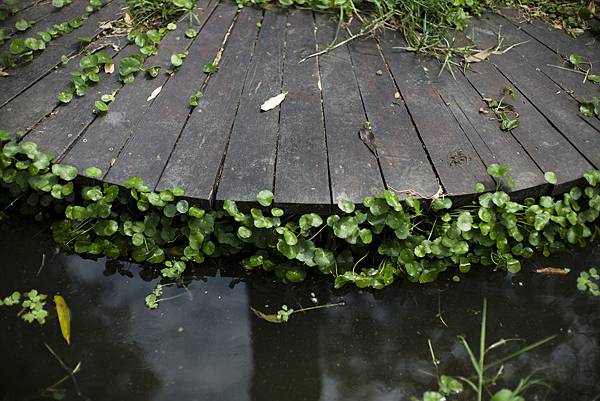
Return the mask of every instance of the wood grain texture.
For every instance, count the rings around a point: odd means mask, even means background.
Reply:
[[[275,203],[290,212],[316,211],[327,214],[341,198],[357,202],[386,188],[428,198],[442,189],[459,205],[476,197],[474,185],[481,181],[488,190],[496,186],[485,169],[495,162],[511,167],[515,185],[510,194],[514,198],[566,191],[578,183],[583,172],[600,164],[600,119],[579,116],[577,96],[597,95],[597,86],[580,82],[580,75],[547,65],[568,66],[562,58],[568,43],[561,32],[543,33],[552,39],[535,38],[530,25],[528,30],[503,16],[488,14],[471,23],[478,47],[485,48],[494,45],[500,24],[506,45],[528,41],[501,55],[493,55],[485,62],[472,64],[469,70],[439,73],[440,62],[394,49],[404,44],[398,33],[387,31],[376,37],[356,40],[317,57],[304,58],[332,42],[337,24],[326,15],[299,10],[245,8],[239,11],[235,4],[212,0],[200,0],[197,7],[200,22],[195,22],[198,37],[186,38],[187,22],[165,36],[156,55],[149,58],[144,65],[163,67],[155,80],[139,72],[132,84],[122,85],[116,72],[90,87],[88,96],[76,98],[68,105],[57,105],[56,96],[66,85],[81,56],[76,56],[68,65],[58,65],[61,54],[75,54],[78,37],[98,34],[98,22],[118,16],[124,0],[112,0],[79,29],[53,42],[57,46],[37,55],[33,62],[14,70],[14,76],[0,80],[0,129],[31,129],[22,140],[33,141],[60,160],[82,170],[93,165],[105,171],[104,180],[119,184],[132,175],[140,175],[150,187],[159,190],[182,186],[189,200],[206,208],[216,208],[226,199],[235,199],[243,210],[255,206],[258,191],[270,188],[275,194]],[[508,133],[500,130],[495,114],[487,109],[482,97],[500,98],[505,87],[513,87],[517,96],[514,102],[521,126]],[[108,113],[94,113],[93,101],[115,89],[120,89]],[[172,54],[188,51],[188,57],[174,75],[165,74]],[[118,59],[138,52],[136,45],[117,42],[119,49],[104,49]],[[275,109],[261,113],[261,103],[286,90],[287,98]],[[219,54],[219,72],[208,76],[201,70]],[[542,177],[545,170],[557,173],[559,186],[550,186]],[[189,107],[189,97],[201,88],[204,94],[195,110]],[[365,144],[359,133],[367,121],[373,137]],[[163,89],[154,100],[146,100],[157,87]],[[68,8],[55,11],[67,19]]]
[[[273,10],[265,13],[254,54],[229,141],[216,196],[217,203],[229,199],[234,199],[242,205],[246,203],[254,203],[256,195],[261,190],[273,190],[275,161],[280,111],[279,107],[266,112],[261,112],[260,107],[263,102],[281,92],[282,63],[284,55],[284,36],[287,12],[279,10]]]
[[[248,68],[251,62],[258,31],[257,23],[262,20],[262,11],[255,8],[244,8],[241,12],[230,36],[217,73],[210,77],[202,98],[190,117],[163,172],[157,188],[161,190],[178,186],[186,188],[186,196],[198,202],[205,207],[209,207],[214,196],[216,182],[238,107]]]
[[[402,42],[396,32],[385,32],[382,36],[381,41],[382,49],[414,123],[425,145],[437,174],[445,191],[449,194],[465,198],[472,196],[476,184],[480,182],[490,189],[494,185],[486,171],[486,167],[453,115],[437,92],[434,85],[419,60],[414,54],[401,52],[392,48],[396,46],[401,46]]]
[[[9,101],[21,92],[46,75],[54,68],[60,64],[61,55],[70,55],[77,51],[80,45],[79,37],[94,37],[102,30],[98,27],[100,22],[114,19],[122,13],[123,0],[113,0],[102,8],[91,15],[90,18],[84,21],[82,26],[69,34],[57,38],[47,45],[46,49],[35,56],[31,62],[12,70],[10,76],[2,78],[2,83],[3,89],[0,93],[0,107],[2,107]]]
[[[135,127],[152,103],[146,101],[154,89],[165,84],[171,77],[165,74],[165,70],[171,68],[170,59],[172,54],[186,51],[192,43],[192,39],[185,37],[184,33],[187,28],[185,24],[180,24],[177,29],[168,33],[160,43],[158,54],[147,59],[144,66],[161,66],[160,75],[153,79],[142,73],[138,73],[133,83],[124,86],[110,107],[109,111],[95,119],[89,127],[64,157],[64,162],[72,164],[79,168],[93,165],[106,172],[121,150]],[[196,29],[200,29],[214,10],[216,3],[205,0],[199,0],[197,8],[200,20]]]
[[[520,116],[519,120],[520,124],[518,128],[514,129],[511,133],[518,141],[544,172],[550,171],[558,173],[558,187],[563,184],[568,185],[575,180],[580,178],[584,172],[592,167],[588,161],[561,135],[518,89],[514,89],[516,97],[515,101],[511,102]],[[500,99],[506,87],[512,87],[511,83],[507,80],[491,65],[487,63],[479,63],[473,65],[466,73],[466,77],[477,90],[482,98]]]
[[[368,121],[372,127],[380,163],[387,187],[398,192],[401,197],[405,196],[407,192],[416,193],[424,197],[430,197],[437,193],[439,188],[438,179],[402,98],[396,99],[397,88],[380,53],[377,43],[373,38],[358,39],[348,44]]]
[[[35,142],[43,149],[54,156],[60,161],[65,153],[95,119],[101,114],[95,108],[94,103],[104,94],[109,94],[122,88],[123,84],[119,81],[118,71],[111,75],[101,74],[101,79],[99,83],[89,88],[86,97],[76,97],[68,104],[56,107],[50,116],[42,121],[26,136],[24,140]],[[114,57],[114,61],[117,66],[121,58],[137,53],[135,45],[128,45]]]
[[[343,46],[319,57],[320,72],[325,119],[325,123],[331,183],[332,201],[335,205],[340,200],[350,200],[354,202],[360,202],[366,196],[382,192],[384,188],[384,184],[377,159],[360,139],[358,134],[366,120],[359,89],[354,72],[348,48]],[[316,18],[317,30],[317,42],[321,50],[333,40],[335,33],[335,23],[326,15],[317,14]]]
[[[276,203],[287,209],[294,208],[298,203],[303,209],[328,210],[331,203],[326,141],[321,100],[321,92],[319,88],[319,73],[317,59],[312,57],[301,63],[302,59],[315,52],[316,47],[313,14],[290,9],[286,33],[286,54],[284,63],[283,88],[288,94],[281,106],[279,139],[277,151],[275,186],[274,192]]]
[[[189,99],[202,85],[206,75],[202,72],[204,66],[214,60],[236,14],[237,7],[230,3],[221,2],[189,48],[188,56],[171,79],[166,82],[158,96],[148,108],[115,162],[110,168],[105,178],[110,182],[119,184],[131,176],[139,175],[149,187],[155,187],[165,166],[190,112]]]

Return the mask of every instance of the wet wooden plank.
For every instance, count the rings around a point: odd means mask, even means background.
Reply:
[[[99,83],[89,88],[86,96],[76,97],[68,104],[59,106],[52,112],[52,116],[44,120],[25,136],[24,140],[35,142],[48,153],[55,155],[58,161],[63,155],[98,116],[94,105],[95,101],[100,99],[103,94],[110,94],[114,90],[120,90],[123,85],[120,81],[117,70],[112,75],[101,74],[101,79]],[[121,58],[130,56],[137,53],[135,45],[128,45],[114,57],[114,61],[117,66]]]
[[[51,0],[40,4],[34,7],[27,7],[24,5],[17,4],[19,10],[14,14],[10,16],[5,20],[1,22],[1,27],[8,31],[7,33],[13,35],[6,41],[9,42],[13,38],[26,36],[33,36],[38,37],[35,33],[48,28],[42,22],[43,19],[54,13],[60,13],[60,10],[51,5]],[[22,19],[29,21],[35,21],[34,25],[29,29],[22,33],[15,29],[15,23]],[[6,43],[0,47],[0,53],[8,47]],[[66,8],[73,5],[73,4],[64,7]]]
[[[2,121],[2,127],[10,132],[21,130],[26,132],[43,118],[54,110],[59,104],[57,97],[58,93],[69,88],[69,84],[72,71],[80,71],[79,62],[83,55],[81,55],[71,60],[68,64],[59,66],[46,76],[25,90],[5,106],[0,109],[0,121]],[[97,43],[110,44],[118,44],[119,38],[107,38],[109,39],[101,40]],[[111,57],[116,54],[113,48],[109,46],[102,51]],[[91,97],[93,92],[90,90],[89,96]],[[101,79],[105,76],[101,73]],[[74,104],[80,104],[79,101]],[[92,85],[89,89],[93,89]],[[76,96],[74,100],[78,100]]]
[[[403,99],[395,97],[397,89],[393,80],[381,55],[376,40],[371,38],[353,40],[348,46],[351,54],[356,75],[367,116],[372,128],[384,178],[387,187],[398,192],[401,196],[405,196],[406,192],[415,193],[422,197],[430,197],[437,193],[439,186],[438,179],[416,129],[413,124]]]
[[[99,22],[115,19],[122,12],[121,8],[124,4],[122,0],[115,0],[94,13],[85,21],[81,27],[69,34],[60,37],[47,44],[47,48],[35,57],[31,62],[12,70],[10,76],[2,78],[3,82],[3,89],[0,93],[0,107],[2,107],[18,94],[52,71],[54,67],[60,64],[61,55],[69,55],[75,52],[79,48],[80,44],[79,37],[87,36],[92,37],[96,36],[101,31],[98,26]]]
[[[502,71],[504,76],[526,96],[529,100],[551,123],[570,142],[596,167],[600,167],[600,133],[588,123],[579,117],[579,103],[565,92],[544,74],[537,70],[535,61],[531,61],[523,54],[536,54],[524,44],[522,48],[517,48],[503,55],[491,56],[490,60]],[[486,48],[494,45],[496,39],[492,36],[485,35],[486,29],[481,29],[479,39]],[[484,19],[476,22],[476,26],[486,26]],[[589,119],[599,122],[597,119]]]
[[[576,149],[558,132],[518,89],[514,89],[516,100],[511,102],[520,116],[519,120],[520,124],[518,128],[514,129],[511,134],[516,138],[544,172],[552,171],[558,174],[558,191],[563,185],[567,186],[581,177],[584,172],[592,167]],[[478,63],[472,65],[470,70],[466,71],[466,77],[477,90],[482,98],[490,98],[499,99],[506,87],[515,88],[490,63]]]
[[[402,46],[402,41],[396,32],[385,32],[381,39],[381,46],[401,94],[431,159],[437,174],[445,191],[450,194],[458,197],[469,198],[474,192],[475,185],[480,182],[490,189],[494,186],[493,182],[487,174],[486,167],[460,126],[435,89],[415,54],[402,52],[392,49],[396,46]]]
[[[171,79],[166,82],[158,96],[146,111],[143,117],[132,132],[131,136],[117,158],[116,162],[110,168],[105,178],[109,182],[121,184],[129,177],[139,175],[149,187],[155,187],[190,113],[189,99],[202,85],[206,75],[202,71],[204,65],[213,61],[236,14],[237,6],[231,3],[220,3],[190,47],[188,56]]]
[[[510,175],[514,182],[514,186],[510,189],[516,198],[523,198],[529,196],[538,196],[547,192],[548,185],[543,177],[543,173],[533,160],[514,137],[500,130],[497,120],[490,114],[480,113],[481,99],[478,92],[474,89],[460,72],[455,71],[455,78],[447,73],[435,76],[432,80],[436,85],[436,89],[469,139],[471,143],[486,166],[496,163],[508,166],[512,169]],[[436,71],[435,67],[431,66],[435,61],[421,63],[428,66],[430,71]]]
[[[158,50],[158,54],[147,59],[145,65],[146,67],[157,66],[161,67],[159,75],[153,79],[142,73],[138,74],[133,83],[125,85],[120,91],[108,112],[96,118],[65,156],[63,160],[79,168],[84,168],[90,165],[96,166],[106,172],[131,134],[132,130],[140,120],[153,102],[146,101],[154,89],[165,84],[171,77],[165,74],[164,71],[171,68],[170,58],[172,54],[187,51],[193,40],[184,36],[187,24],[180,23],[176,30],[168,33],[162,40]],[[201,30],[218,3],[207,0],[199,0],[196,10],[200,20],[195,28]]]
[[[199,203],[204,207],[209,207],[214,196],[217,177],[223,160],[249,66],[251,61],[258,32],[257,23],[261,21],[263,12],[256,8],[244,8],[238,17],[230,36],[217,73],[210,77],[203,97],[189,119],[162,174],[157,189],[162,190],[175,187],[185,188],[187,197]]]
[[[500,31],[505,40],[505,46],[518,43],[524,43],[505,54],[502,58],[493,56],[494,60],[508,58],[514,53],[520,56],[513,58],[528,68],[535,68],[535,71],[541,73],[561,87],[556,92],[562,89],[563,93],[571,96],[574,100],[584,97],[590,98],[598,94],[598,87],[591,82],[583,83],[583,76],[561,68],[571,69],[573,67],[559,55],[535,40],[504,18],[496,14],[486,14],[479,23],[475,23],[475,33],[477,39],[486,39],[486,36],[493,36],[492,32]],[[600,129],[600,119],[580,116],[578,117],[586,121],[597,129]],[[542,87],[548,86],[544,79],[535,79],[531,84]],[[551,99],[562,94],[556,93]],[[576,110],[579,107],[576,102]]]
[[[314,22],[312,13],[298,10],[290,10],[286,35],[286,55],[284,63],[283,90],[288,91],[287,99],[281,104],[279,142],[277,149],[277,155],[274,197],[277,204],[287,209],[300,207],[317,211],[327,211],[330,207],[331,201],[325,133],[319,83],[319,73],[317,59],[312,58],[300,63],[303,58],[315,52],[316,46],[314,31]]]
[[[281,92],[282,62],[284,55],[284,35],[287,12],[280,10],[267,10],[265,14],[252,62],[240,101],[240,105],[233,126],[216,195],[216,201],[221,202],[228,199],[234,199],[242,205],[256,203],[256,194],[262,190],[273,190],[275,160],[279,122],[279,107],[264,113],[259,110],[263,102]]]
[[[360,139],[358,134],[366,119],[348,48],[343,46],[319,57],[319,61],[323,101],[331,186],[332,200],[334,204],[343,199],[350,200],[354,202],[361,202],[365,197],[380,193],[384,190],[384,185],[377,159]],[[321,50],[328,45],[334,37],[336,25],[327,15],[317,14],[316,18],[317,30],[317,42]]]
[[[596,61],[600,50],[600,42],[590,33],[586,33],[575,39],[571,37],[562,31],[554,28],[540,20],[534,19],[528,22],[523,20],[518,11],[513,9],[505,8],[500,11],[500,14],[504,16],[509,20],[517,25],[534,39],[542,43],[550,49],[560,54],[564,57],[568,57],[571,53],[576,53],[590,60]]]

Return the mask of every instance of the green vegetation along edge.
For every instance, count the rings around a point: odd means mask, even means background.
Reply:
[[[600,215],[600,171],[584,173],[586,187],[576,187],[556,198],[548,196],[516,202],[502,189],[510,185],[509,168],[496,164],[489,166],[488,172],[499,184],[494,192],[481,193],[475,202],[453,209],[451,199],[442,197],[430,201],[409,198],[401,202],[392,190],[365,199],[359,207],[350,201],[339,201],[339,212],[326,218],[314,213],[286,216],[284,210],[273,206],[273,193],[261,190],[257,198],[259,206],[246,213],[239,211],[234,201],[226,201],[220,210],[207,211],[189,204],[180,188],[158,192],[151,191],[138,176],[126,180],[123,187],[95,181],[102,171],[93,167],[86,169],[87,185],[73,183],[79,173],[75,167],[53,163],[51,156],[39,150],[35,143],[10,141],[8,132],[0,132],[0,201],[3,216],[15,210],[51,223],[54,238],[65,250],[83,254],[133,259],[137,262],[156,265],[166,279],[178,279],[188,266],[199,266],[208,258],[239,255],[243,269],[272,271],[277,277],[287,282],[301,282],[310,271],[333,276],[336,288],[350,282],[360,287],[383,288],[400,279],[424,283],[434,281],[441,272],[448,271],[457,280],[474,265],[506,269],[514,273],[521,268],[519,260],[540,252],[546,255],[572,245],[584,246],[600,234],[597,222]],[[549,172],[544,175],[551,184],[556,183],[556,174]],[[483,185],[477,185],[476,190],[483,191]]]

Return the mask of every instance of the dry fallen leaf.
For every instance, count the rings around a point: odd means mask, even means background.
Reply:
[[[125,13],[123,17],[124,22],[128,25],[132,25],[132,18],[129,13]]]
[[[493,54],[495,47],[491,47],[491,48],[486,49],[465,57],[465,62],[470,63],[477,63],[485,60],[492,54]]]
[[[395,92],[394,97],[396,99],[400,99],[400,97],[401,97],[399,92]]]
[[[285,98],[288,92],[284,92],[272,97],[266,101],[261,105],[261,111],[265,112],[273,109],[281,104]]]
[[[109,64],[104,64],[104,70],[106,74],[112,74],[114,72],[115,68],[115,64],[113,63]]]
[[[371,129],[363,127],[359,131],[359,137],[361,140],[367,147],[375,157],[378,157],[378,154],[376,146],[375,139],[374,135]]]
[[[147,103],[148,102],[156,98],[160,93],[162,89],[162,86],[160,86],[156,88],[147,99]]]
[[[6,77],[10,75],[10,74],[3,70],[5,69],[1,68],[0,69],[0,77]]]

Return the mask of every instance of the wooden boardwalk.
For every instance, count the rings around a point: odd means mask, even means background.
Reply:
[[[104,181],[120,184],[129,176],[140,175],[148,186],[159,190],[179,186],[186,190],[186,196],[209,208],[229,198],[246,205],[254,202],[256,192],[272,189],[277,203],[293,210],[326,211],[341,198],[356,201],[387,189],[429,197],[440,190],[463,201],[473,197],[475,184],[482,181],[489,190],[496,185],[485,171],[492,162],[512,166],[516,197],[563,191],[574,185],[586,170],[600,167],[600,119],[580,116],[577,98],[600,95],[597,84],[583,82],[581,75],[555,66],[571,67],[563,60],[574,52],[591,61],[600,61],[600,44],[586,34],[575,40],[540,23],[520,23],[518,16],[510,11],[472,21],[467,33],[473,33],[479,49],[494,46],[500,29],[504,47],[521,43],[503,55],[492,55],[488,61],[473,64],[467,72],[454,67],[454,77],[441,70],[438,62],[394,49],[404,44],[398,34],[387,31],[375,38],[358,39],[327,54],[298,62],[332,42],[337,24],[327,15],[298,10],[245,8],[238,12],[236,4],[214,0],[199,0],[199,34],[191,40],[184,35],[188,23],[182,23],[162,40],[158,54],[147,60],[146,65],[169,69],[171,54],[187,51],[189,56],[173,75],[160,74],[154,80],[140,73],[132,84],[121,85],[117,73],[102,76],[99,83],[67,105],[57,104],[56,95],[67,87],[71,71],[78,69],[79,37],[101,35],[100,22],[116,19],[122,12],[124,2],[113,0],[89,18],[82,27],[54,41],[29,64],[9,71],[11,76],[0,78],[0,129],[27,132],[21,140],[36,142],[58,160],[83,169],[93,165],[105,172]],[[8,21],[24,18],[36,20],[35,32],[81,14],[87,0],[76,0],[57,12],[47,5],[26,6]],[[505,87],[513,87],[520,126],[511,132],[501,131],[493,112],[482,113],[486,106],[482,98],[500,98]],[[118,60],[138,51],[121,36],[100,39],[112,45],[103,50]],[[120,90],[108,113],[94,113],[94,101],[116,89]],[[260,104],[285,90],[288,94],[280,107],[261,113]],[[370,148],[361,140],[359,132],[367,120],[371,124],[374,140]],[[558,175],[558,185],[550,189],[542,176],[548,170]],[[205,93],[194,110],[189,107],[189,97],[200,89]],[[219,72],[207,76],[202,69],[218,57]],[[59,65],[62,54],[75,56],[67,65]],[[156,99],[146,100],[157,87],[163,87]]]

